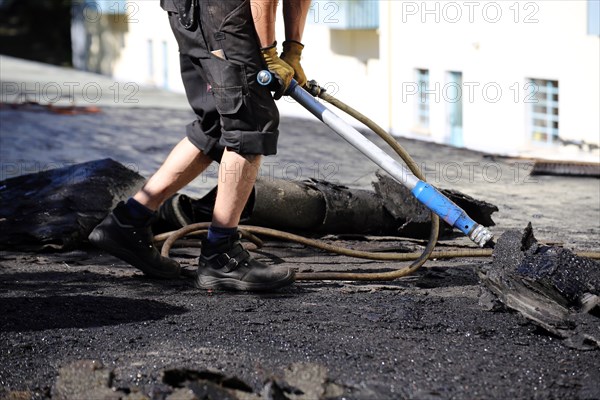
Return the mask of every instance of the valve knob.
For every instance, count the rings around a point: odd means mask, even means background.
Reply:
[[[271,83],[272,79],[272,75],[269,71],[265,70],[261,70],[257,75],[257,81],[260,85],[265,86],[269,85]]]

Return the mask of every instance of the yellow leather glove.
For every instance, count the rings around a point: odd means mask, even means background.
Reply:
[[[281,59],[291,66],[294,70],[294,78],[298,83],[300,87],[305,87],[307,80],[306,76],[300,63],[301,56],[302,50],[305,47],[299,42],[291,40],[283,42],[283,51],[281,54]]]
[[[261,53],[269,71],[275,75],[279,82],[279,86],[273,96],[276,100],[280,99],[288,88],[294,75],[294,69],[279,57],[277,53],[276,42],[272,45],[267,47],[261,48]]]

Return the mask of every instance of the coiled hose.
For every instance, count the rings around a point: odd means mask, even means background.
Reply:
[[[341,272],[326,272],[296,273],[296,279],[305,281],[314,280],[371,281],[389,281],[412,274],[426,262],[429,258],[488,257],[492,255],[492,250],[475,248],[470,249],[447,251],[434,251],[439,233],[440,222],[439,217],[431,211],[431,228],[427,244],[422,253],[417,252],[409,253],[384,253],[360,251],[332,245],[318,240],[311,239],[290,233],[269,228],[243,225],[238,226],[242,236],[252,242],[258,247],[262,247],[262,241],[254,235],[257,234],[294,242],[340,255],[358,258],[382,261],[414,261],[408,265],[388,272],[363,272],[359,273]],[[319,97],[362,123],[374,132],[390,146],[405,163],[412,173],[420,179],[426,181],[424,175],[407,151],[388,133],[373,121],[358,111],[330,95],[315,84],[308,88],[315,97]],[[171,248],[176,241],[190,234],[199,234],[206,231],[211,223],[203,222],[188,225],[174,232],[170,232],[155,236],[155,240],[159,242],[165,240],[160,253],[167,258]],[[600,259],[600,253],[580,253],[580,255],[589,256]]]

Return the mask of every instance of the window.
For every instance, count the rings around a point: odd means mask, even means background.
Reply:
[[[166,41],[162,41],[162,47],[163,69],[163,88],[168,89],[169,87],[169,72],[168,68],[169,60],[168,49],[168,45]]]
[[[463,76],[462,72],[456,71],[448,71],[446,75],[446,82],[444,90],[444,100],[446,104],[446,126],[448,137],[448,142],[454,146],[460,147],[464,147],[463,132],[463,105],[462,98]]]
[[[422,128],[429,128],[429,96],[428,92],[429,88],[429,70],[425,69],[416,69],[416,79],[418,86],[418,92],[416,108],[416,117],[417,125]]]
[[[147,65],[148,69],[147,71],[149,80],[153,80],[154,78],[154,57],[153,44],[153,40],[148,38],[147,43],[147,55],[148,59],[147,60],[148,64]]]
[[[529,79],[530,102],[528,102],[530,114],[530,130],[531,138],[535,141],[551,144],[557,140],[559,135],[559,90],[558,81],[545,80],[539,79]]]

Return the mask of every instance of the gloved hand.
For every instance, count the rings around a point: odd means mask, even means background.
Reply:
[[[283,51],[281,54],[281,59],[291,66],[294,70],[294,78],[298,83],[300,87],[305,87],[307,80],[306,76],[300,63],[301,54],[304,47],[301,43],[293,40],[290,40],[283,42]]]
[[[288,88],[294,75],[294,69],[279,57],[277,53],[276,42],[272,45],[267,47],[261,48],[261,51],[263,58],[267,65],[269,71],[275,75],[279,82],[279,87],[275,92],[273,96],[275,100],[279,100]]]

